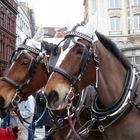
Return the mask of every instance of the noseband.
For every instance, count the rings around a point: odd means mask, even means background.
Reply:
[[[8,77],[2,77],[1,80],[12,86],[12,87],[16,89],[16,93],[13,98],[11,102],[12,107],[16,107],[19,102],[20,102],[21,98],[25,92],[25,90],[26,86],[30,83],[33,78],[39,64],[42,63],[43,70],[44,70],[48,77],[49,77],[49,73],[47,69],[47,64],[45,63],[47,63],[45,55],[47,55],[43,52],[38,50],[24,44],[23,44],[19,46],[17,50],[16,49],[12,56],[10,61],[11,63],[11,64],[15,62],[22,54],[24,54],[31,58],[31,61],[29,67],[29,74],[28,78],[24,83],[20,84],[19,84],[15,81]],[[30,53],[32,53],[36,55],[35,59]]]

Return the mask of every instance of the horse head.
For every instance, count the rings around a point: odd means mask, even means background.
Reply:
[[[72,31],[66,33],[64,42],[62,47],[61,48],[61,53],[59,57],[53,72],[50,77],[45,87],[45,92],[48,102],[48,107],[53,110],[57,110],[65,108],[69,103],[74,98],[76,93],[80,93],[82,89],[92,83],[96,83],[96,68],[98,68],[98,61],[96,55],[96,42],[97,38],[95,33],[96,27],[95,28],[96,23],[92,23],[96,21],[95,17],[84,26],[80,25],[75,26],[72,30]]]
[[[51,75],[45,87],[45,92],[48,102],[48,107],[53,110],[57,110],[65,108],[69,103],[75,97],[77,93],[80,93],[82,89],[91,84],[95,86],[99,92],[99,96],[101,96],[101,100],[106,104],[105,106],[112,104],[121,94],[122,89],[126,78],[125,78],[127,71],[128,67],[132,67],[128,61],[115,45],[116,44],[103,35],[96,31],[97,24],[96,15],[84,26],[80,25],[75,26],[72,30],[65,35],[65,39],[63,44],[62,51],[54,69],[54,71]],[[118,94],[111,95],[113,92],[117,92]],[[103,97],[103,92],[105,93]],[[115,75],[116,79],[113,75]]]
[[[50,54],[50,50],[47,42],[43,41],[44,35],[42,28],[39,28],[34,37],[30,39],[31,38],[27,38],[15,51],[12,56],[10,61],[10,65],[6,71],[3,77],[1,77],[0,82],[0,107],[1,109],[5,109],[12,105],[12,107],[17,105],[19,101],[25,99],[31,94],[38,90],[43,86],[44,86],[46,82],[48,79],[49,74],[47,60],[47,55]]]

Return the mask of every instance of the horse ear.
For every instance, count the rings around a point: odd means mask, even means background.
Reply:
[[[43,27],[39,27],[39,28],[36,33],[32,39],[27,40],[27,45],[32,46],[30,47],[36,48],[40,50],[41,48],[41,43],[43,40],[44,36],[44,32]]]
[[[44,37],[44,31],[43,27],[39,27],[36,33],[32,39],[37,42],[42,42]]]
[[[94,34],[97,29],[97,13],[94,14],[94,15],[84,27],[91,33]]]
[[[95,32],[97,28],[97,15],[96,12],[92,18],[91,18],[87,24],[83,26],[80,26],[75,30],[78,31],[89,36],[90,37],[94,40],[98,40],[97,39]]]

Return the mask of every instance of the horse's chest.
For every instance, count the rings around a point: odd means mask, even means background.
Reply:
[[[129,114],[122,119],[117,121],[117,122],[112,125],[106,129],[104,133],[102,133],[103,140],[139,140],[140,128],[140,111],[135,108],[133,108]]]

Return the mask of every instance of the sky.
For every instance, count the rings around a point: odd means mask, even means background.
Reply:
[[[29,3],[30,9],[31,7],[34,11],[35,15],[35,19],[37,26],[57,27],[68,26],[66,27],[71,27],[82,21],[83,21],[83,12],[84,14],[83,0],[17,0],[20,1],[25,1]]]

